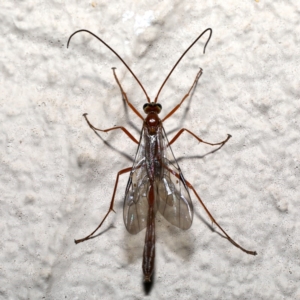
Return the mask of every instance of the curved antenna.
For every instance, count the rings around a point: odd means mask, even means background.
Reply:
[[[181,60],[185,55],[193,46],[207,31],[210,31],[210,34],[208,39],[206,43],[205,44],[204,48],[203,53],[205,53],[205,50],[207,45],[211,38],[212,34],[212,29],[210,28],[208,28],[202,32],[196,39],[186,50],[181,56],[171,70],[161,86],[158,92],[154,102],[156,103],[159,95],[162,89],[169,78],[174,70]]]
[[[122,62],[133,76],[136,80],[142,89],[146,97],[148,102],[150,103],[150,98],[149,98],[147,93],[143,86],[139,80],[130,68],[117,52],[113,49],[100,38],[96,35],[90,31],[85,29],[81,29],[76,31],[69,37],[67,44],[67,48],[69,47],[69,43],[70,43],[72,37],[76,34],[80,32],[86,32],[90,34],[100,41],[101,42],[115,54]]]

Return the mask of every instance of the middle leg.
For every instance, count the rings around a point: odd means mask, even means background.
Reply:
[[[111,128],[102,130],[102,129],[97,128],[93,125],[90,122],[87,117],[87,113],[83,114],[83,115],[86,120],[86,121],[91,129],[95,131],[106,132],[118,129],[121,129],[131,140],[137,144],[139,144],[139,143],[132,135],[127,129],[122,126],[118,126]]]
[[[218,143],[213,143],[207,142],[203,140],[196,135],[192,132],[189,130],[185,128],[183,128],[178,131],[178,132],[172,139],[169,143],[170,145],[174,143],[183,132],[186,131],[194,137],[200,142],[213,146],[218,145],[224,145],[231,137],[231,135],[229,134],[227,134],[227,138],[224,140]]]

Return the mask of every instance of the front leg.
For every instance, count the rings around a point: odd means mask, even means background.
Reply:
[[[194,88],[199,79],[202,74],[202,70],[201,67],[197,74],[192,85],[189,90],[187,94],[182,98],[181,102],[172,109],[162,120],[162,122],[163,122],[171,116],[173,115],[186,99],[190,94],[191,92]]]
[[[143,120],[145,119],[142,116],[134,106],[128,99],[127,95],[123,89],[119,80],[116,74],[115,69],[117,68],[112,68],[115,79],[120,89],[123,96],[123,97],[128,105],[138,117],[139,117]],[[139,81],[135,76],[134,74],[133,74],[136,80],[140,83]],[[143,86],[140,84],[140,85],[144,91],[144,89]],[[150,102],[149,98],[148,100],[147,98],[148,102]]]

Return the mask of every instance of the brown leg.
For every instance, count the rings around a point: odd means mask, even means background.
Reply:
[[[185,181],[188,187],[193,190],[194,193],[203,207],[206,212],[210,218],[213,223],[217,225],[217,226],[224,234],[229,241],[235,246],[243,251],[248,254],[254,255],[258,255],[256,251],[251,251],[247,250],[242,247],[231,238],[226,232],[216,221],[203,202],[200,197],[197,193],[194,188],[189,182]]]
[[[240,249],[244,252],[248,254],[254,255],[258,255],[256,251],[251,251],[247,250],[242,247],[231,238],[226,232],[217,222],[207,208],[194,188],[189,182],[185,180],[182,174],[183,173],[179,174],[174,172],[165,165],[164,167],[180,180],[184,180],[185,183],[188,188],[192,189],[194,193],[198,199],[200,203],[201,204],[208,215],[212,222],[212,223],[216,224],[218,228],[222,231],[228,240],[235,246]]]
[[[124,91],[117,77],[115,70],[117,68],[112,68],[113,70],[114,76],[117,83],[118,84],[124,98],[128,105],[133,111],[133,112],[143,120],[145,119],[142,116],[137,110],[129,101],[127,97],[127,95]]]
[[[131,134],[127,129],[121,126],[119,126],[103,130],[97,128],[92,125],[89,121],[87,117],[87,113],[83,114],[83,115],[87,122],[90,128],[96,131],[106,132],[118,129],[121,129],[131,140],[137,144],[139,144],[139,143]]]
[[[198,80],[202,74],[202,69],[200,68],[192,85],[188,92],[183,98],[179,104],[175,106],[175,108],[165,116],[162,120],[163,123],[167,118],[168,118],[174,114],[184,101],[189,95],[191,91],[195,86]]]
[[[218,143],[211,143],[204,141],[193,133],[187,129],[185,128],[183,128],[179,130],[179,131],[173,138],[169,143],[169,145],[173,144],[184,131],[186,131],[196,138],[198,141],[212,146],[219,145],[223,145],[228,141],[231,136],[230,134],[227,134],[227,138],[223,141]]]
[[[121,170],[118,172],[115,184],[112,198],[109,209],[108,210],[106,214],[103,219],[95,230],[90,234],[84,238],[76,240],[75,239],[75,244],[77,244],[86,240],[87,240],[93,236],[96,231],[100,228],[111,211],[113,211],[115,212],[113,208],[114,206],[114,200],[117,187],[119,178],[119,176],[123,174],[131,171],[132,170],[131,166],[130,168],[128,168]]]

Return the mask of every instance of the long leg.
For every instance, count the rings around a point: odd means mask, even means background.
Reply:
[[[135,113],[137,115],[143,120],[145,119],[142,116],[133,105],[134,104],[130,103],[127,97],[127,95],[123,89],[117,77],[115,70],[117,68],[112,68],[113,70],[114,76],[117,83],[118,84],[124,98],[128,105]]]
[[[178,132],[169,143],[169,145],[173,144],[184,131],[186,131],[196,138],[198,141],[212,146],[219,145],[223,145],[228,141],[231,136],[230,134],[227,134],[227,138],[225,140],[218,143],[211,143],[204,141],[200,138],[197,136],[192,132],[185,128],[183,128],[178,131]]]
[[[185,180],[181,172],[181,171],[179,171],[180,173],[179,174],[167,167],[169,166],[164,165],[164,167],[180,180],[184,182],[187,187],[193,190],[194,193],[198,199],[200,203],[203,207],[206,212],[213,223],[217,225],[217,226],[224,234],[229,241],[235,246],[243,251],[248,254],[254,255],[258,255],[256,251],[251,251],[247,250],[242,247],[231,238],[226,232],[217,222],[212,215],[203,202],[200,197],[197,193],[193,186],[189,182]]]
[[[192,85],[188,92],[183,98],[179,104],[175,106],[173,110],[166,115],[162,120],[163,123],[167,118],[168,118],[174,114],[184,101],[189,95],[192,90],[195,86],[198,80],[202,74],[202,70],[200,67],[200,70],[198,72]]]
[[[118,129],[121,129],[131,140],[137,144],[138,144],[138,142],[131,134],[127,129],[122,126],[119,126],[103,130],[100,129],[93,126],[90,122],[87,117],[87,113],[83,114],[83,115],[87,122],[90,128],[96,131],[106,132]]]
[[[243,251],[248,254],[254,255],[258,255],[256,251],[251,251],[247,250],[239,245],[239,244],[235,242],[217,222],[207,208],[194,188],[189,182],[185,180],[186,183],[189,188],[193,190],[194,193],[198,199],[200,203],[201,204],[208,215],[213,223],[217,225],[217,226],[224,234],[229,241],[235,246]]]
[[[130,168],[128,168],[121,170],[118,172],[115,184],[113,193],[111,202],[108,210],[106,214],[103,219],[94,231],[90,234],[84,238],[76,240],[75,239],[75,244],[77,244],[86,240],[87,240],[93,236],[96,231],[100,228],[111,211],[113,211],[115,212],[113,208],[114,206],[114,201],[115,195],[117,188],[119,177],[119,176],[123,174],[131,171],[132,170],[131,166]]]

